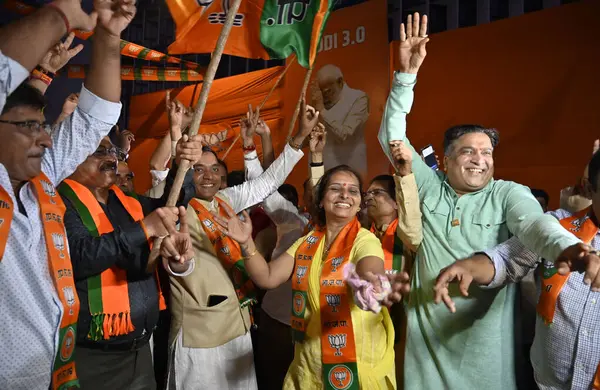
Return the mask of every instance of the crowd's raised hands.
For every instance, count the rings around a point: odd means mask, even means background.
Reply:
[[[394,167],[398,175],[402,176],[406,176],[412,173],[412,150],[408,147],[407,147],[403,141],[393,141],[389,144],[394,162]]]
[[[309,147],[310,151],[313,155],[316,154],[322,154],[326,143],[326,133],[324,125],[319,122],[310,134],[309,141]]]
[[[194,110],[193,109],[182,104],[179,100],[171,98],[170,91],[167,91],[166,96],[166,110],[168,114],[169,123],[171,131],[176,130],[180,132],[184,130],[191,124],[193,117]]]
[[[94,0],[94,9],[97,14],[97,29],[100,28],[111,36],[120,37],[121,32],[128,26],[135,16],[136,10],[135,0]]]
[[[79,44],[71,48],[75,35],[71,31],[64,42],[59,42],[52,48],[48,52],[43,58],[39,65],[48,72],[56,73],[61,69],[74,57],[83,49],[83,45]]]

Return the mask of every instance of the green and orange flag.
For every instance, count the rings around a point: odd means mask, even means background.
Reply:
[[[285,59],[293,53],[296,54],[299,64],[306,68],[311,68],[315,60],[320,38],[333,6],[333,0],[243,0],[235,17],[234,24],[223,53],[246,58],[275,59]],[[208,53],[213,51],[230,5],[230,0],[166,0],[176,25],[176,41],[169,46],[169,54]]]

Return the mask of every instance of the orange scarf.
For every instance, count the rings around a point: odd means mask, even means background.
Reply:
[[[343,277],[343,269],[350,260],[350,253],[357,235],[361,228],[360,222],[355,218],[342,229],[331,246],[329,253],[322,263],[319,294],[321,327],[322,371],[324,388],[328,390],[341,389],[360,389],[359,383],[354,332],[350,308],[353,297]],[[291,323],[294,342],[302,342],[305,337],[307,323],[305,317],[306,307],[308,302],[309,278],[312,262],[321,240],[325,235],[325,229],[318,229],[311,232],[297,249],[295,256],[295,265],[292,277],[293,292],[292,297],[292,314]]]
[[[115,265],[99,274],[88,278],[88,299],[90,311],[92,318],[88,338],[94,341],[107,340],[112,336],[118,336],[128,334],[135,330],[130,315],[130,305],[128,291],[127,272]],[[87,229],[92,235],[97,237],[112,232],[114,228],[97,200],[88,188],[73,180],[65,179],[59,188],[60,193],[71,201]],[[117,186],[113,185],[110,189],[117,197],[134,221],[139,222],[144,218],[142,207],[138,200],[123,193]],[[167,309],[160,287],[160,283],[157,283],[159,296],[159,310]],[[149,239],[148,244],[151,250],[152,243]]]
[[[55,189],[45,174],[41,174],[30,181],[35,191],[40,207],[41,217],[48,256],[49,268],[56,289],[63,308],[63,316],[60,324],[59,337],[59,352],[55,359],[53,368],[51,388],[55,390],[61,390],[80,386],[76,374],[73,353],[75,345],[77,324],[80,304],[73,279],[72,265],[68,249],[64,224],[64,216],[66,208],[62,200],[57,194]],[[0,261],[2,261],[10,232],[14,209],[12,200],[4,188],[0,187]]]
[[[192,199],[189,204],[195,211],[200,221],[205,233],[208,237],[214,248],[217,256],[224,268],[228,273],[233,284],[241,307],[245,307],[256,303],[256,289],[246,270],[243,258],[239,244],[218,230],[212,215],[202,204],[198,199]],[[228,218],[227,209],[231,214],[235,214],[229,205],[221,199],[214,197],[219,206],[219,215],[227,219]]]
[[[384,265],[386,274],[393,274],[400,271],[402,269],[403,255],[403,246],[401,241],[397,234],[398,219],[395,219],[387,228],[384,234],[380,239],[384,253]],[[377,232],[373,223],[370,230],[373,233]]]
[[[551,324],[553,321],[558,297],[570,274],[560,275],[553,263],[549,265],[544,263],[544,267],[542,275],[542,285],[540,298],[537,307],[538,314],[542,317],[546,324]],[[598,228],[589,216],[590,209],[588,208],[569,217],[559,220],[560,224],[566,229],[587,244],[589,244],[598,232]]]
[[[537,307],[538,312],[546,324],[551,324],[553,321],[558,297],[570,274],[560,275],[554,265],[547,266],[545,263],[542,275],[542,285],[540,298]],[[590,244],[593,239],[597,234],[599,229],[590,217],[591,209],[589,207],[569,217],[561,219],[559,222],[563,227],[587,244]],[[600,363],[594,376],[593,390],[600,390]]]

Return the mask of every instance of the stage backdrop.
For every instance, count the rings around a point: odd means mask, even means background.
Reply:
[[[597,42],[600,26],[595,19],[600,12],[600,1],[588,0],[484,25],[432,35],[428,48],[428,58],[419,75],[414,106],[408,120],[408,135],[417,149],[432,143],[441,159],[443,134],[445,128],[462,123],[479,123],[500,130],[500,144],[495,153],[496,177],[517,181],[532,187],[543,188],[550,194],[552,207],[558,207],[559,189],[577,181],[589,159],[594,139],[600,138],[600,117],[598,89],[600,82],[600,53]],[[362,91],[368,96],[369,112],[364,132],[369,177],[388,171],[388,161],[380,151],[376,136],[389,86],[390,63],[396,60],[396,50],[386,44],[387,19],[384,1],[374,1],[339,10],[331,15],[317,59],[314,77],[323,65],[333,64],[339,67],[350,89]],[[244,113],[248,102],[256,104],[265,96],[282,67],[214,81],[204,124],[233,128],[227,135],[230,140],[238,130],[237,120]],[[164,135],[168,126],[164,110],[164,93],[155,93],[132,98],[130,124],[137,136],[132,155],[138,192],[149,186],[148,161],[158,141],[151,138]],[[265,112],[272,130],[276,152],[280,152],[286,141],[288,119],[293,111],[305,71],[295,65],[285,78],[285,86],[270,99]],[[307,161],[302,161],[288,180],[299,188],[307,176]],[[241,169],[243,161],[239,143],[226,162],[234,169]],[[188,87],[179,93],[184,103],[188,104],[194,87]],[[348,96],[362,98],[359,91]]]
[[[339,67],[349,87],[358,92],[351,92],[350,97],[365,91],[363,99],[368,98],[369,112],[364,129],[367,152],[370,157],[369,172],[373,174],[386,170],[388,165],[385,159],[381,158],[377,138],[377,132],[388,90],[388,76],[389,70],[386,5],[385,0],[374,0],[333,12],[324,33],[314,72],[315,78],[322,65],[333,64]],[[239,118],[246,113],[248,102],[256,106],[267,94],[284,68],[279,67],[217,80],[213,83],[200,132],[220,134],[227,129],[226,141],[217,146],[220,156],[239,132]],[[150,156],[168,129],[168,122],[164,106],[165,92],[158,92],[132,97],[130,109],[130,129],[136,134],[136,142],[130,155],[131,166],[136,175],[135,183],[137,192],[145,191],[150,185],[149,166]],[[274,146],[278,155],[286,144],[288,124],[299,96],[305,69],[294,63],[262,111],[271,129]],[[241,142],[237,142],[226,160],[229,170],[243,169],[243,155]],[[307,163],[305,159],[294,171],[288,181],[300,190],[307,174]],[[171,93],[188,106],[193,94],[194,86],[189,86]],[[197,100],[201,84],[195,95]],[[260,153],[260,143],[257,137],[257,144]],[[331,133],[331,143],[335,142]]]
[[[559,190],[576,182],[590,158],[594,139],[600,138],[600,116],[598,87],[600,83],[600,53],[598,49],[600,1],[591,0],[557,7],[476,27],[455,30],[431,36],[426,62],[420,72],[415,90],[415,100],[412,111],[408,118],[408,135],[416,148],[432,143],[441,159],[443,135],[445,128],[462,123],[477,123],[499,129],[501,142],[495,152],[495,177],[519,182],[534,188],[543,188],[550,194],[551,208],[558,208]],[[392,61],[396,61],[397,51],[393,50]]]

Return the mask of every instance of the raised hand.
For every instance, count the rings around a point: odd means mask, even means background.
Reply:
[[[185,108],[182,103],[177,100],[171,100],[170,91],[167,91],[166,98],[166,106],[170,128],[179,128],[181,131],[182,129],[183,120]]]
[[[270,129],[269,127],[263,119],[259,119],[255,130],[256,134],[257,134],[262,137],[262,136],[269,135],[270,133]]]
[[[310,152],[313,154],[317,153],[318,154],[322,154],[326,143],[326,133],[324,125],[319,122],[310,134],[309,145]]]
[[[131,144],[135,141],[135,137],[133,133],[129,130],[125,129],[126,130],[121,131],[117,127],[117,132],[119,147],[121,149],[126,153],[128,153],[129,152],[131,148]]]
[[[221,232],[242,245],[246,244],[252,238],[252,224],[249,215],[246,211],[243,211],[243,220],[226,208],[227,217],[220,216],[213,213],[213,218],[217,223],[217,227]]]
[[[98,15],[98,27],[100,27],[111,36],[120,37],[121,33],[130,23],[133,19],[136,13],[136,9],[135,0],[94,0],[94,8]]]
[[[426,45],[429,40],[427,36],[427,16],[424,14],[421,20],[418,12],[413,15],[408,15],[406,29],[403,22],[400,27],[399,64],[399,72],[416,74],[423,62],[426,56]]]
[[[65,117],[66,117],[72,114],[77,106],[78,105],[79,93],[71,93],[67,98],[64,103],[62,109],[61,115]]]
[[[600,139],[597,139],[594,141],[592,155],[594,155],[600,148]]]
[[[392,154],[394,161],[394,166],[398,175],[403,177],[409,175],[412,171],[412,150],[405,145],[403,141],[391,141],[390,144],[390,150]]]
[[[64,42],[59,42],[52,48],[48,52],[41,61],[39,65],[44,69],[50,72],[55,73],[66,65],[70,59],[77,55],[83,48],[83,44],[79,44],[72,48],[70,48],[74,39],[74,33],[70,33],[67,37]]]
[[[179,207],[179,216],[180,228],[178,232],[175,227],[167,223],[168,229],[168,236],[163,239],[160,250],[160,253],[163,259],[163,264],[166,268],[168,262],[179,264],[183,264],[192,260],[194,256],[194,253],[188,226],[187,221],[186,212],[184,207]]]
[[[315,108],[307,104],[303,98],[301,105],[300,112],[300,127],[299,132],[302,137],[307,137],[311,132],[317,125],[319,117],[319,112]]]

